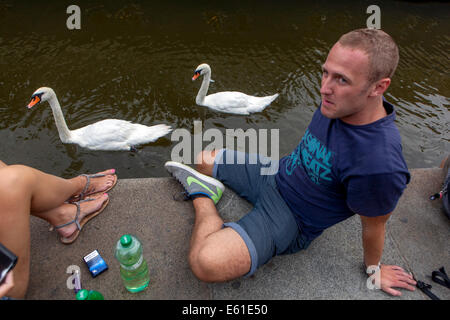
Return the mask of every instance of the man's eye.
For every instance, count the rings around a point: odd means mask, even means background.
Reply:
[[[347,80],[341,77],[340,79],[339,77],[339,82],[342,83],[347,83]]]

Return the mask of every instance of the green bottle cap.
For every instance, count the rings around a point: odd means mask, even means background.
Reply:
[[[89,296],[88,300],[104,300],[104,299],[103,295],[100,292],[92,290],[90,291],[89,292]]]
[[[88,300],[89,293],[88,290],[84,289],[83,289],[79,291],[78,292],[76,295],[76,299],[79,300]]]
[[[79,300],[104,300],[104,298],[102,294],[100,292],[92,290],[89,291],[85,289],[81,289],[76,295],[76,299]]]
[[[129,235],[123,235],[120,240],[121,245],[124,247],[129,247],[131,245],[132,241],[133,241],[131,236]]]

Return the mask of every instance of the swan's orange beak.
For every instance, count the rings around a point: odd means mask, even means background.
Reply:
[[[195,73],[193,77],[192,76],[192,81],[196,80],[200,75],[200,73]]]
[[[41,101],[40,97],[36,95],[37,96],[32,97],[31,101],[30,102],[27,107],[27,108],[31,108],[37,104]]]

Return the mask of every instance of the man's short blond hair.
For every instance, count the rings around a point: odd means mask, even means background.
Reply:
[[[369,59],[369,82],[373,83],[383,78],[392,78],[398,65],[399,57],[399,50],[393,38],[382,30],[374,29],[358,29],[342,35],[338,42],[343,46],[361,50],[367,54]]]

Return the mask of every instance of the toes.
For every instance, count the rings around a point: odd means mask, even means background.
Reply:
[[[114,185],[115,181],[118,178],[114,175],[116,174],[116,170],[114,169],[110,169],[100,172],[96,173],[99,174],[103,174],[104,176],[92,178],[89,181],[89,185],[87,189],[84,193],[84,197],[82,198],[85,198],[91,194],[98,193],[106,190],[110,188]],[[75,200],[77,200],[72,197],[69,199],[71,203]],[[85,177],[82,177],[86,179],[85,189],[88,182]],[[75,195],[78,196],[80,195]]]
[[[97,201],[103,200],[101,201],[102,203],[110,196],[106,193],[102,193],[104,194],[93,196],[95,197],[91,197],[94,199],[94,202]]]
[[[116,170],[114,169],[109,169],[102,172],[100,172],[98,173],[104,174],[108,176],[110,175],[114,175],[116,172]]]

